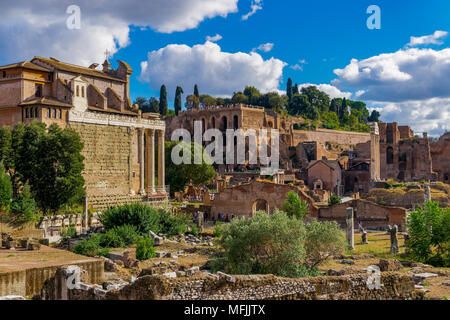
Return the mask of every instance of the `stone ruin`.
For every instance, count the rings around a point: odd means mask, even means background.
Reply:
[[[6,233],[2,233],[1,236],[1,240],[0,247],[5,249],[10,250],[22,249],[31,251],[40,250],[42,239],[39,239],[14,237]]]

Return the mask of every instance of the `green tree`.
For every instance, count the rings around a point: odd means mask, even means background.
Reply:
[[[323,112],[327,112],[329,109],[330,102],[330,98],[326,93],[321,91],[315,86],[308,86],[310,87],[305,87],[301,89],[301,93],[307,96],[309,101],[311,105],[317,108],[321,113]]]
[[[16,168],[21,172],[23,181],[29,181],[31,189],[40,208],[44,211],[49,212],[55,212],[65,204],[80,203],[84,195],[84,180],[82,173],[84,166],[83,162],[84,158],[81,154],[83,145],[78,134],[71,129],[66,129],[62,130],[58,125],[52,124],[46,133],[45,126],[34,125],[26,126],[22,142],[20,148],[22,153],[18,161],[16,161]]]
[[[182,88],[179,86],[178,85],[176,89],[174,105],[175,115],[178,115],[181,110],[182,106],[182,99],[181,95],[184,93]]]
[[[288,111],[290,115],[304,115],[306,114],[306,110],[310,107],[310,103],[307,96],[305,95],[294,95],[290,100],[289,104],[288,105]]]
[[[332,194],[329,200],[329,201],[328,205],[331,206],[338,204],[341,204],[342,203],[342,199],[338,196],[336,194]]]
[[[335,221],[331,222],[318,222],[315,218],[311,222],[306,224],[306,237],[305,242],[306,258],[308,265],[312,268],[317,266],[332,256],[336,256],[345,252],[346,242],[338,224]]]
[[[11,211],[13,215],[14,222],[19,224],[23,224],[31,222],[37,222],[40,216],[36,212],[36,203],[31,193],[30,187],[27,183],[23,188],[21,193],[19,193],[17,197],[12,201],[11,206]]]
[[[371,114],[368,119],[369,122],[379,122],[380,114],[377,110],[373,110]]]
[[[199,98],[195,95],[188,95],[186,98],[186,105],[185,103],[186,109],[190,109],[195,108],[193,109],[198,109],[200,102]]]
[[[289,102],[291,101],[294,93],[293,90],[293,83],[291,78],[289,78],[287,82],[287,87],[286,94],[288,98]]]
[[[295,217],[298,219],[303,219],[307,216],[308,212],[308,206],[306,201],[302,201],[298,195],[298,194],[293,191],[291,191],[287,193],[286,199],[284,203],[284,211],[291,217]]]
[[[184,189],[185,185],[191,182],[195,185],[200,185],[207,184],[215,177],[216,173],[211,163],[211,159],[205,158],[203,147],[195,143],[188,144],[184,142],[166,142],[165,146],[166,156],[165,154],[166,164],[166,178],[172,192],[180,191]],[[172,160],[173,149],[179,144],[181,145],[177,148],[180,152],[180,157],[186,153],[191,160],[189,164],[182,163],[176,166]],[[203,155],[202,162],[201,164],[194,164],[195,149],[198,153]]]
[[[344,97],[342,101],[342,103],[341,107],[339,111],[339,119],[344,120],[342,119],[346,119],[346,118],[349,114],[348,110],[348,106],[346,98]]]
[[[209,95],[205,94],[204,94],[200,96],[199,100],[203,107],[206,107],[218,105],[220,103],[217,103],[216,98],[213,97]]]
[[[168,107],[167,94],[167,90],[165,85],[162,85],[160,91],[159,108],[161,115],[166,116],[168,112]]]
[[[244,94],[241,92],[237,92],[236,94],[235,92],[232,98],[232,103],[234,104],[238,104],[240,103],[245,104],[249,104],[249,100],[248,96]]]
[[[439,202],[428,202],[409,214],[407,220],[408,232],[410,237],[406,244],[413,258],[423,262],[439,266],[450,267],[450,208],[443,209],[439,207]]]
[[[158,99],[151,97],[149,100],[149,105],[148,112],[155,113],[160,113],[160,107]]]
[[[306,237],[306,232],[305,227],[302,221],[297,219],[290,219],[284,212],[276,210],[272,215],[261,211],[256,213],[255,217],[248,219],[233,219],[230,224],[223,227],[222,232],[222,236],[218,241],[219,246],[223,249],[223,256],[215,260],[212,266],[212,270],[219,270],[233,274],[271,274],[288,277],[296,277],[308,275],[307,271],[303,265],[306,253],[303,244]]]
[[[261,94],[260,93],[258,89],[252,86],[246,86],[243,93],[248,97],[248,103],[250,104],[254,104],[256,105],[258,101]]]
[[[197,84],[195,84],[194,89],[194,94],[199,100],[200,96]]]
[[[326,112],[321,115],[322,121],[322,127],[327,129],[338,130],[340,129],[340,123],[338,118],[337,113],[329,111],[331,112]]]
[[[342,105],[342,98],[335,98],[331,100],[329,111],[332,112],[336,113],[338,116],[340,113],[340,112]]]
[[[144,97],[137,97],[134,102],[133,104],[137,104],[138,105],[140,110],[145,113],[145,112],[149,112],[148,109],[149,109],[149,105],[148,100]]]
[[[0,210],[8,212],[10,207],[12,195],[12,188],[10,175],[6,173],[6,170],[2,162],[0,162]]]
[[[293,89],[293,94],[295,95],[296,94],[300,94],[299,87],[297,83],[296,83]]]
[[[13,150],[12,147],[12,135],[11,130],[9,126],[5,126],[0,129],[0,160],[4,165],[7,171],[8,170],[14,168]]]

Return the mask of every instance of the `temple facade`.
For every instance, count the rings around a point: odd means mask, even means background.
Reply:
[[[97,209],[103,209],[116,204],[141,201],[155,203],[167,202],[168,191],[165,185],[165,167],[164,150],[165,122],[161,120],[159,114],[142,113],[137,106],[132,105],[129,95],[131,68],[126,62],[120,61],[117,69],[111,69],[111,64],[106,59],[100,71],[97,64],[93,64],[89,67],[83,67],[66,63],[53,58],[35,57],[31,60],[0,67],[0,125],[13,127],[17,122],[30,123],[35,120],[49,125],[55,123],[64,128],[70,128],[78,132],[84,145],[85,168],[83,173],[86,183],[86,191],[89,205]]]

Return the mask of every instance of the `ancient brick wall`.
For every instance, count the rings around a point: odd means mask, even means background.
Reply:
[[[397,224],[400,228],[404,224],[407,212],[405,208],[383,206],[373,202],[361,199],[360,199],[324,208],[320,208],[319,211],[318,217],[320,221],[336,221],[342,226],[346,226],[346,208],[351,207],[355,208],[355,227],[362,223],[364,228],[377,229],[385,229],[389,225]]]
[[[360,143],[365,143],[371,140],[371,136],[370,133],[365,133],[344,131],[340,131],[324,129],[318,129],[314,131],[302,130],[293,130],[294,145],[298,145],[296,144],[307,141],[316,141],[323,145],[325,145],[327,142],[331,144],[336,144],[347,147],[356,145]]]
[[[137,139],[134,132],[126,127],[89,124],[84,123],[70,122],[68,126],[78,132],[84,145],[82,153],[85,157],[85,168],[83,174],[85,178],[88,198],[89,196],[124,195],[128,195],[132,187],[133,179],[139,179],[137,171],[134,178],[130,172],[133,160],[137,161],[137,159],[133,159],[132,148],[133,139]]]
[[[430,145],[432,161],[433,170],[438,174],[438,180],[445,183],[450,184],[450,132],[447,132],[439,138],[438,142],[432,143]]]

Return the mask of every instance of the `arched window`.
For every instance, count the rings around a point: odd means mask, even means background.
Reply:
[[[393,164],[394,162],[394,151],[392,147],[388,147],[386,153],[386,158],[387,164]]]
[[[79,87],[77,84],[76,89],[76,96],[79,97],[80,96]]]
[[[82,96],[84,99],[85,95],[85,87],[84,86],[80,87],[82,88],[81,93],[82,91]]]
[[[273,128],[273,124],[270,120],[268,123],[268,127],[271,128]]]
[[[202,128],[203,134],[206,130],[206,123],[204,117],[202,120]]]
[[[221,128],[222,131],[226,131],[227,129],[227,117],[223,116],[225,117],[222,117],[222,121]]]
[[[239,125],[239,119],[237,115],[236,114],[233,118],[234,129],[238,129]]]
[[[216,126],[215,121],[215,117],[212,117],[211,122],[212,129],[213,128],[217,127]]]
[[[449,174],[445,174],[444,177],[444,181],[448,181],[449,179]]]

